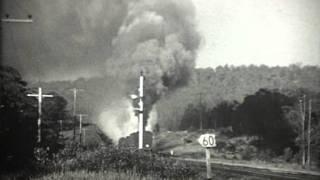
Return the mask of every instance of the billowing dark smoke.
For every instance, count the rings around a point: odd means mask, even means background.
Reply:
[[[112,56],[107,60],[106,67],[108,75],[116,75],[131,83],[132,78],[136,79],[142,69],[146,77],[146,92],[147,97],[146,101],[152,105],[158,98],[164,92],[186,84],[195,64],[196,51],[199,44],[199,34],[195,31],[194,10],[193,4],[187,1],[182,2],[170,0],[161,1],[151,0],[142,0],[129,3],[127,16],[124,21],[112,43],[113,47]]]
[[[31,0],[27,1],[11,0],[2,0],[2,17],[7,13],[14,18],[26,18],[27,14],[32,14],[34,22],[30,24],[3,24],[2,28],[3,60],[4,64],[13,66],[19,70],[26,79],[39,81],[62,80],[70,80],[82,77],[103,76],[110,84],[107,88],[102,86],[96,87],[97,92],[105,92],[99,95],[100,99],[95,108],[101,115],[99,122],[107,134],[116,141],[120,137],[129,133],[128,127],[136,126],[136,119],[132,114],[132,104],[127,95],[136,92],[140,72],[142,69],[146,77],[145,92],[146,118],[151,110],[150,119],[156,119],[156,110],[153,106],[162,94],[186,84],[195,64],[196,53],[200,39],[195,27],[195,9],[190,0],[66,0]],[[149,119],[147,126],[151,127]],[[129,122],[124,121],[129,118]],[[133,130],[137,128],[129,128]]]
[[[127,94],[134,91],[137,87],[138,79],[141,69],[146,77],[145,90],[145,114],[146,120],[153,105],[159,99],[163,93],[174,89],[187,83],[195,64],[196,53],[200,39],[195,27],[195,16],[194,7],[192,3],[188,1],[168,0],[142,0],[138,1],[133,1],[128,4],[128,12],[116,36],[112,41],[112,56],[106,60],[106,72],[107,76],[115,76],[127,84]]]

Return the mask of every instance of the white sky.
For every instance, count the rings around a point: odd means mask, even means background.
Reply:
[[[195,5],[199,31],[203,37],[203,41],[198,54],[197,63],[197,67],[214,67],[227,64],[232,65],[237,65],[264,64],[273,66],[277,65],[284,66],[295,63],[320,65],[320,0],[192,0]]]

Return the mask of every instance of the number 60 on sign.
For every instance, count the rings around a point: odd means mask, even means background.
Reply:
[[[216,143],[215,134],[204,134],[200,136],[198,140],[198,142],[199,142],[201,146],[208,148],[209,147],[216,147]]]

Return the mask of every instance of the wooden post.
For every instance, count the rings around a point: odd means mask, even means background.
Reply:
[[[42,93],[42,89],[40,86],[38,89],[38,93],[36,94],[27,94],[27,96],[32,97],[36,97],[38,100],[38,118],[37,122],[38,128],[38,140],[37,140],[39,144],[41,141],[41,126],[42,110],[42,99],[46,97],[53,97],[53,95],[47,95]]]
[[[201,108],[203,108],[202,103],[202,94],[200,91],[199,96],[199,107],[200,105],[199,112],[199,116],[200,126],[200,130],[203,130],[203,126],[202,113],[203,109]]]
[[[300,107],[301,123],[301,147],[302,157],[301,159],[303,168],[305,165],[305,140],[304,136],[305,137],[304,125],[305,121],[305,114],[304,114],[305,112],[303,107],[303,103],[304,103],[302,99],[299,100]]]
[[[84,91],[83,89],[73,88],[74,89],[70,89],[73,93],[73,118],[74,122],[73,131],[73,139],[75,142],[76,134],[76,114],[77,110],[76,112],[77,98],[77,92],[80,91]]]
[[[307,165],[310,169],[311,157],[311,121],[312,105],[312,101],[310,98],[309,103],[308,119],[308,129],[307,144],[308,142],[307,147]]]
[[[81,146],[82,142],[82,118],[85,116],[89,116],[85,114],[78,114],[79,118],[79,142]]]
[[[83,144],[85,147],[86,139],[86,128],[84,128],[83,131]]]
[[[63,128],[62,127],[62,120],[59,120],[60,130],[61,133],[62,131]]]
[[[198,138],[198,142],[199,142],[201,146],[205,148],[206,163],[206,167],[207,173],[206,175],[207,179],[211,179],[211,164],[210,160],[211,160],[210,148],[216,147],[216,145],[215,134],[203,134]]]
[[[209,148],[205,148],[206,158],[206,163],[207,175],[207,179],[211,179],[211,165],[210,161],[211,157],[210,150]]]

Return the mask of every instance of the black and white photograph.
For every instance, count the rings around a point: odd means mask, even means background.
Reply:
[[[9,180],[199,180],[320,180],[320,0],[0,0],[0,179]]]

